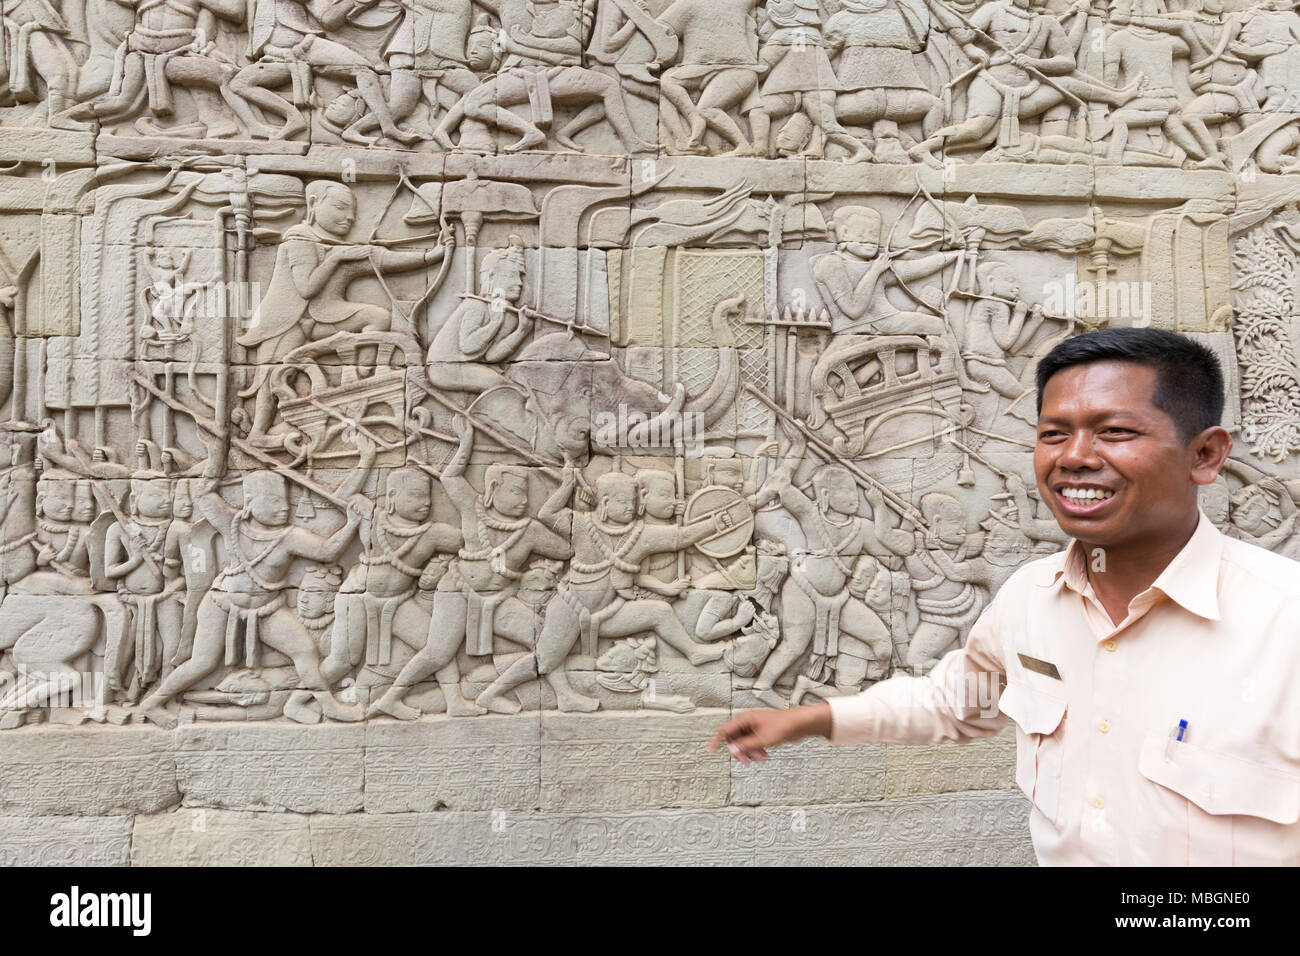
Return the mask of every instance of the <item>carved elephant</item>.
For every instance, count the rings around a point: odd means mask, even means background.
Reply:
[[[713,338],[717,345],[718,368],[710,384],[698,394],[690,397],[681,383],[674,384],[671,395],[663,396],[658,387],[629,375],[615,359],[587,347],[581,339],[563,331],[541,336],[524,348],[505,373],[508,384],[485,392],[471,404],[469,412],[543,458],[556,463],[566,457],[578,461],[594,449],[670,446],[689,427],[697,433],[717,422],[734,401],[739,383],[739,361],[730,322],[740,316],[744,306],[743,297],[718,302],[712,313]],[[601,422],[620,423],[613,442]]]

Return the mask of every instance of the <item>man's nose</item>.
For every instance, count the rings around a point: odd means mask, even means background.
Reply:
[[[1101,462],[1096,450],[1096,439],[1094,434],[1087,430],[1078,430],[1071,435],[1063,447],[1057,461],[1059,467],[1068,470],[1087,470],[1101,468]]]

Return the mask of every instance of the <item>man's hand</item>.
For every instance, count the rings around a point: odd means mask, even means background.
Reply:
[[[360,261],[370,257],[374,247],[367,244],[348,245],[336,246],[333,251],[334,257],[341,261]]]
[[[829,705],[824,702],[818,705],[782,710],[750,710],[741,713],[716,731],[708,746],[708,753],[715,753],[724,741],[731,755],[746,765],[753,761],[764,761],[768,758],[767,749],[813,736],[829,737],[831,730],[831,713]]]

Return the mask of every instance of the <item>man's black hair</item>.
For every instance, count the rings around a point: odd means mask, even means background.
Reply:
[[[1182,441],[1188,443],[1203,430],[1219,424],[1224,406],[1224,380],[1220,363],[1212,351],[1189,337],[1168,331],[1146,328],[1116,328],[1087,333],[1065,340],[1053,348],[1036,366],[1037,410],[1041,414],[1045,386],[1052,376],[1064,369],[1100,361],[1122,361],[1153,368],[1158,375],[1152,403],[1172,418]]]

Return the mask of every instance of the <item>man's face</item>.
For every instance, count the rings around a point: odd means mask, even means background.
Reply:
[[[137,512],[141,516],[147,518],[163,518],[171,515],[171,497],[169,483],[164,480],[133,480],[132,486]]]
[[[999,270],[994,276],[991,282],[991,291],[995,296],[1006,299],[1015,299],[1019,297],[1020,289],[1018,278],[1015,273],[1009,270]]]
[[[47,480],[42,483],[42,511],[45,517],[57,521],[67,521],[72,519],[75,505],[75,485],[72,481],[59,479]]]
[[[672,479],[655,477],[646,482],[643,492],[645,509],[647,514],[654,518],[664,520],[674,517],[676,506],[675,485]]]
[[[1064,532],[1088,545],[1116,547],[1162,540],[1185,532],[1196,507],[1196,474],[1210,482],[1217,473],[1217,462],[1208,470],[1198,459],[1195,442],[1191,447],[1180,440],[1173,418],[1152,403],[1158,375],[1154,369],[1128,362],[1102,361],[1065,369],[1051,377],[1044,391],[1034,460],[1038,489]]]
[[[272,527],[282,526],[289,521],[289,504],[287,490],[283,485],[268,483],[254,486],[251,491],[246,487],[245,495],[249,497],[250,515],[261,524]]]
[[[743,467],[739,462],[729,461],[721,461],[714,468],[714,483],[730,488],[743,494],[744,488],[744,476]]]
[[[395,513],[405,520],[420,522],[427,518],[431,510],[431,496],[429,484],[414,476],[403,476],[395,485],[393,492],[393,502]]]
[[[948,502],[941,508],[932,523],[937,536],[946,544],[958,546],[965,542],[967,534],[965,515],[959,504],[955,502]]]
[[[308,589],[299,592],[298,601],[298,610],[300,618],[311,621],[318,619],[332,610],[336,592],[324,589]]]
[[[825,499],[830,510],[842,515],[856,514],[858,510],[859,498],[857,486],[849,476],[839,473],[830,473],[820,477],[822,481],[816,481],[815,486],[819,493],[825,492]]]
[[[499,298],[507,302],[516,302],[522,293],[524,284],[522,270],[518,265],[507,260],[499,263],[493,271],[491,288],[487,291],[489,298]]]
[[[522,517],[527,511],[528,506],[527,487],[526,483],[519,475],[505,474],[493,494],[493,508],[501,514],[511,518]]]
[[[348,234],[355,220],[355,204],[351,192],[342,188],[334,188],[329,190],[319,202],[316,212],[316,222],[327,233],[341,238]]]
[[[1269,510],[1268,502],[1264,499],[1262,495],[1257,492],[1247,496],[1234,512],[1234,522],[1240,527],[1253,533],[1260,533],[1266,526],[1265,520]]]
[[[609,520],[620,523],[630,522],[636,516],[637,492],[635,485],[630,485],[619,486],[609,493],[605,500],[605,517]]]

